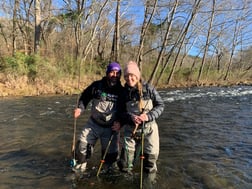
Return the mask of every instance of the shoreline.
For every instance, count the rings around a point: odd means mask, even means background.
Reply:
[[[47,84],[35,83],[31,84],[13,85],[6,86],[5,84],[1,83],[0,84],[0,96],[1,98],[8,97],[19,97],[40,96],[65,95],[74,95],[79,94],[93,81],[92,79],[89,83],[88,81],[82,83],[77,87],[72,84],[73,82],[68,83],[63,82],[56,84]],[[178,89],[183,88],[204,87],[222,87],[243,86],[252,86],[252,81],[241,81],[239,82],[229,82],[223,83],[225,82],[220,82],[212,83],[214,82],[203,83],[199,84],[191,82],[179,83],[174,83],[170,85],[159,85],[155,87],[158,89]]]

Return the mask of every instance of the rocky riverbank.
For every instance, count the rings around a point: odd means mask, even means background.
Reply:
[[[95,76],[91,78],[86,77],[82,77],[79,83],[78,79],[65,79],[57,81],[53,81],[45,82],[42,80],[37,80],[30,82],[27,77],[23,76],[25,77],[13,78],[10,77],[3,80],[2,78],[0,81],[0,97],[21,96],[29,96],[52,95],[70,95],[79,93],[93,81],[102,77],[99,76]],[[222,86],[245,85],[252,85],[252,80],[247,80],[243,81],[237,80],[235,81],[224,81],[214,82],[208,81],[203,83],[189,82],[175,82],[169,85],[163,85],[161,84],[155,87],[159,88],[174,88],[204,86]],[[123,84],[125,82],[122,80]]]

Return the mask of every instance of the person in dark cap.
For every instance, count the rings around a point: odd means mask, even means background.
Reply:
[[[114,135],[105,158],[104,168],[105,167],[109,168],[116,164],[118,158],[119,144],[119,135],[120,125],[116,118],[117,104],[119,94],[122,90],[122,86],[120,81],[121,73],[121,69],[120,65],[116,62],[111,62],[107,67],[106,71],[106,75],[100,80],[95,81],[85,89],[81,94],[78,102],[78,106],[74,112],[74,117],[77,118],[82,114],[87,107],[90,101],[92,104],[91,109],[91,113],[90,117],[81,132],[75,148],[76,165],[71,169],[75,172],[82,173],[86,171],[87,165],[87,161],[92,155],[93,149],[98,139],[100,139],[102,155],[103,156],[112,134]]]

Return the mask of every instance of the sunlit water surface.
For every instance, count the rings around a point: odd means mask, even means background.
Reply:
[[[158,121],[160,134],[160,154],[158,164],[158,180],[154,188],[167,189],[252,189],[252,87],[239,87],[226,88],[198,88],[160,91],[166,106],[163,114]],[[56,189],[79,188],[86,189],[90,188],[117,189],[139,188],[139,173],[137,169],[135,177],[130,179],[122,176],[111,178],[102,178],[98,179],[94,176],[82,179],[78,182],[73,181],[69,163],[73,137],[73,131],[74,121],[72,115],[76,102],[76,96],[48,96],[44,97],[6,98],[0,99],[0,130],[1,134],[0,153],[0,189],[14,188],[23,189],[37,188],[46,189],[51,188]],[[89,163],[89,172],[96,172],[100,159],[99,143],[97,146],[94,156]],[[88,110],[77,122],[77,134],[86,121],[89,114]]]

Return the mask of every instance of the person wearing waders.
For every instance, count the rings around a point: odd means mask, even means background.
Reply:
[[[121,73],[121,68],[119,64],[114,61],[107,66],[106,75],[100,80],[95,81],[85,89],[81,94],[78,102],[78,106],[74,112],[74,117],[77,118],[82,114],[87,107],[90,101],[92,102],[91,107],[91,113],[90,117],[81,132],[75,148],[75,155],[77,163],[72,170],[75,172],[81,173],[85,172],[87,166],[87,162],[90,158],[92,154],[95,145],[98,139],[100,139],[102,155],[102,158],[108,145],[112,135],[114,135],[110,144],[108,152],[107,151],[105,159],[104,167],[108,171],[114,167],[115,163],[118,159],[119,143],[119,135],[120,125],[116,118],[117,104],[119,94],[122,90],[122,86],[120,81]]]
[[[132,174],[135,158],[139,158],[139,154],[136,149],[136,147],[142,144],[141,139],[142,131],[144,135],[143,156],[144,154],[143,163],[143,180],[144,184],[155,183],[157,168],[157,161],[159,153],[159,139],[158,126],[156,120],[162,113],[164,109],[164,103],[156,89],[152,86],[146,82],[142,82],[141,78],[141,74],[138,66],[136,62],[130,61],[126,66],[124,70],[124,78],[126,82],[124,89],[121,94],[122,96],[119,101],[119,105],[120,109],[118,111],[122,128],[123,130],[122,132],[124,136],[122,148],[120,157],[118,163],[119,168],[122,172],[126,172]]]

